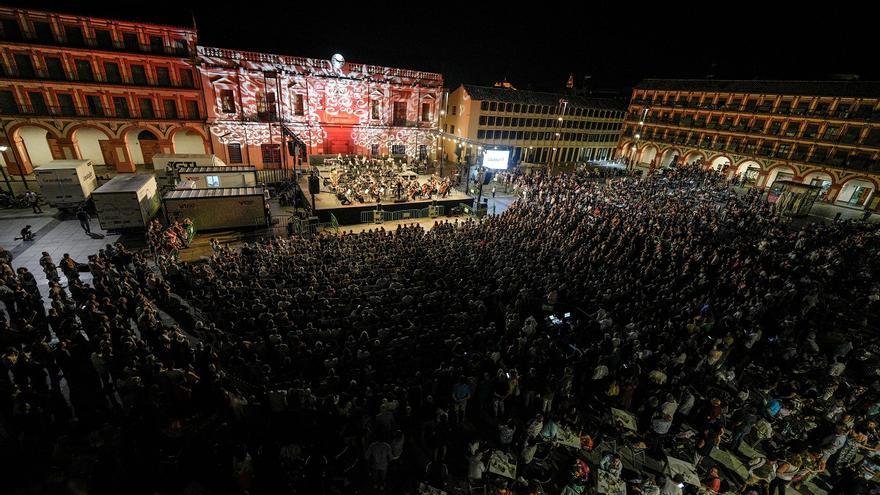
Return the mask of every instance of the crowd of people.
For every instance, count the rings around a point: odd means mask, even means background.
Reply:
[[[413,226],[309,237],[292,236],[233,246],[215,244],[211,259],[203,263],[172,263],[160,274],[145,256],[111,245],[90,259],[91,284],[70,273],[67,286],[51,280],[48,311],[32,275],[12,268],[14,260],[2,259],[4,373],[0,375],[0,437],[9,493],[416,493],[421,484],[456,494],[482,487],[492,493],[579,493],[616,479],[632,493],[674,495],[695,490],[765,495],[823,480],[834,493],[868,493],[880,440],[877,324],[880,308],[880,228],[864,222],[807,223],[797,229],[779,220],[759,192],[736,193],[722,175],[684,166],[661,176],[598,178],[588,173],[523,175],[511,178],[522,198],[502,214],[477,221],[437,221],[431,230]],[[693,463],[698,484],[631,459],[635,450],[652,459],[677,458]],[[736,477],[716,455],[722,450],[740,458],[749,473]],[[516,465],[514,476],[499,475],[498,458]],[[611,407],[632,418],[632,428],[622,426]]]
[[[371,158],[361,156],[340,157],[329,163],[331,167],[324,182],[343,204],[374,202],[407,199],[411,201],[418,199],[430,199],[434,196],[446,197],[452,185],[451,179],[434,174],[427,180],[420,182],[417,173],[404,161],[389,157],[385,159]]]
[[[173,221],[166,227],[156,219],[152,220],[147,229],[147,242],[150,249],[156,256],[171,257],[175,257],[180,250],[185,248],[189,245],[194,234],[194,225],[190,218],[185,218],[181,221]]]

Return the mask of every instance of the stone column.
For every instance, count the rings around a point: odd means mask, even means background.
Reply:
[[[841,184],[832,184],[829,188],[826,195],[828,203],[834,203],[842,188]]]
[[[33,166],[28,157],[23,141],[20,137],[14,139],[10,142],[4,137],[0,137],[0,143],[8,147],[8,148],[3,154],[9,173],[15,175],[28,175],[33,173]]]

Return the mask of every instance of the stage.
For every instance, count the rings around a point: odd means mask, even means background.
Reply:
[[[327,177],[324,167],[318,167],[322,173],[321,188],[320,193],[315,195],[314,210],[320,222],[329,222],[331,213],[335,216],[340,225],[351,225],[361,223],[361,212],[376,210],[377,205],[376,201],[366,201],[362,203],[352,200],[351,204],[343,205],[337,197],[323,182],[323,177]],[[473,198],[457,189],[450,189],[445,198],[435,195],[430,199],[418,199],[410,201],[408,197],[401,201],[395,201],[393,197],[389,197],[381,202],[381,209],[387,212],[394,212],[406,210],[420,210],[433,206],[444,206],[444,214],[449,214],[452,208],[464,204],[471,206],[473,202]],[[299,179],[300,189],[311,205],[311,196],[308,192],[308,175],[304,174]],[[430,175],[418,174],[417,178],[420,183],[425,183],[430,179]]]

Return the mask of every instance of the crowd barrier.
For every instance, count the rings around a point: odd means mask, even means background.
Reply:
[[[360,219],[361,223],[382,223],[388,221],[393,221],[413,219],[434,218],[445,214],[445,206],[442,205],[430,206],[420,209],[413,209],[392,211],[378,210],[360,211]]]
[[[297,235],[312,235],[316,234],[323,229],[327,229],[335,233],[339,233],[339,224],[335,215],[331,213],[329,222],[311,223],[296,216],[290,215],[277,215],[273,216],[272,226],[271,230],[273,235],[285,237],[290,234]]]

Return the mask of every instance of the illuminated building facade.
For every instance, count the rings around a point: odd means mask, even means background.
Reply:
[[[151,164],[152,156],[158,153],[210,153],[200,81],[194,61],[197,38],[195,29],[78,16],[0,7],[0,145],[4,146],[0,161],[12,174],[26,174],[53,159],[87,158],[118,171],[134,171],[139,167]]]
[[[231,165],[241,163],[263,168],[291,168],[296,160],[285,143],[293,134],[305,147],[309,156],[348,154],[406,157],[410,159],[430,159],[435,153],[438,112],[443,83],[441,74],[349,63],[338,54],[327,60],[199,47],[199,62],[208,104],[208,119],[215,152]]]
[[[664,167],[676,161],[690,163],[700,159],[708,167],[724,170],[731,176],[737,175],[758,187],[772,187],[773,181],[786,179],[821,186],[820,200],[842,206],[877,210],[880,205],[877,189],[880,184],[880,83],[852,81],[790,81],[654,80],[644,80],[634,88],[619,153],[629,161],[645,167]]]
[[[612,158],[622,131],[626,104],[613,99],[584,97],[576,95],[517,90],[507,85],[503,87],[486,87],[465,84],[449,94],[442,125],[443,151],[448,162],[471,163],[481,147],[490,146],[508,147],[511,151],[511,166],[521,162],[535,164],[573,163],[608,159]]]

